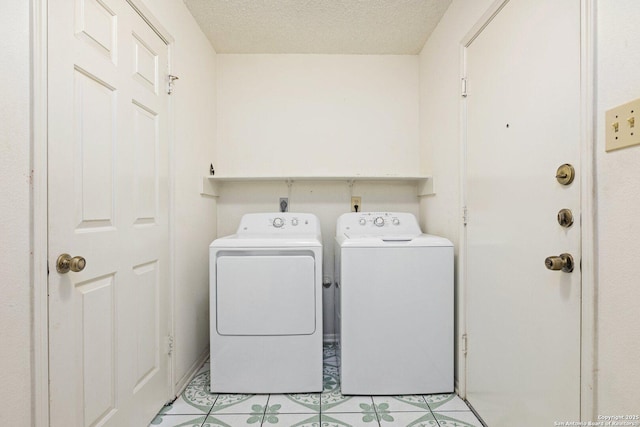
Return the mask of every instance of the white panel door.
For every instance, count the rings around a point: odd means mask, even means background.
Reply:
[[[50,426],[146,426],[169,397],[170,388],[166,342],[169,324],[168,152],[167,127],[168,98],[165,86],[168,63],[167,46],[124,0],[59,0],[49,4],[49,194],[49,270]],[[85,257],[86,265],[83,271],[62,274],[56,271],[56,259],[63,253]]]
[[[578,420],[580,416],[580,317],[581,283],[580,260],[580,184],[578,176],[569,186],[560,185],[555,178],[557,166],[570,162],[580,174],[580,129],[581,81],[580,0],[510,0],[466,50],[468,87],[467,108],[467,165],[466,194],[468,211],[466,275],[468,351],[467,356],[467,398],[490,426],[552,426],[554,421]],[[573,272],[551,271],[545,267],[545,257],[571,253],[577,265]],[[576,220],[570,228],[562,228],[555,217],[562,208],[571,209]]]

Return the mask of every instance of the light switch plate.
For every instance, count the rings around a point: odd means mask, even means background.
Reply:
[[[607,111],[605,115],[606,125],[606,142],[605,151],[610,151],[640,144],[640,98],[616,107]]]

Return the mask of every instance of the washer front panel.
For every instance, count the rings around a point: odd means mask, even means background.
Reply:
[[[453,247],[345,248],[341,249],[340,283],[341,341],[341,389],[343,394],[376,394],[384,395],[450,393],[453,388]]]

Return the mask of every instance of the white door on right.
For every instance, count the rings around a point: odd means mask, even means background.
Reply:
[[[467,393],[467,399],[490,426],[550,426],[555,421],[577,421],[580,416],[581,238],[580,217],[581,54],[581,0],[509,0],[466,49],[467,95],[466,204],[468,212],[466,235]],[[546,257],[572,254],[575,265],[572,272],[547,269]],[[566,162],[575,168],[575,179],[568,185],[561,184],[556,177],[557,168]],[[557,215],[561,209],[570,209],[575,220],[571,226],[560,225]]]

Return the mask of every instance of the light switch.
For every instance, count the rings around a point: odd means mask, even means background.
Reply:
[[[638,122],[638,127],[636,127],[636,117],[640,117],[640,98],[619,106],[607,111],[605,115],[606,125],[606,152],[635,145],[640,145],[640,122]]]

